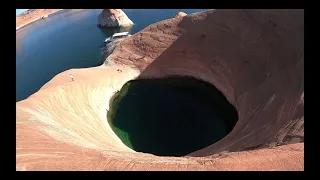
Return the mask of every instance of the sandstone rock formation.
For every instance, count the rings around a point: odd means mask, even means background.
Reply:
[[[179,12],[174,16],[177,17],[183,17],[187,15],[187,14],[183,12]]]
[[[16,103],[16,170],[304,170],[304,10],[216,10],[190,14],[182,18],[173,18],[153,24],[132,36],[120,42],[102,66],[91,68],[73,69],[60,73],[29,98]],[[231,133],[218,142],[184,157],[161,157],[133,151],[124,145],[111,129],[107,122],[106,115],[110,98],[126,81],[137,78],[161,78],[169,75],[192,76],[210,83],[217,87],[237,109],[239,117],[238,121]],[[78,79],[73,82],[68,78],[70,72]],[[121,74],[116,70],[121,69]]]
[[[103,27],[123,27],[132,26],[133,24],[133,23],[121,9],[104,9],[101,13],[98,18],[98,26]]]

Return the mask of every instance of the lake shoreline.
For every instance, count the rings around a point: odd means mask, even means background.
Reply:
[[[30,9],[16,16],[16,30],[18,30],[33,22],[34,22],[42,18],[45,18],[49,16],[49,15],[57,12],[62,10],[64,9]]]

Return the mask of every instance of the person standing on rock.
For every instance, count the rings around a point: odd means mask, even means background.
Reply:
[[[70,73],[69,75],[72,81],[74,81],[74,78],[72,74]]]

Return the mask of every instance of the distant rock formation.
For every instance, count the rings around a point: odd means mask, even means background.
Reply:
[[[98,18],[98,26],[103,27],[126,27],[131,26],[134,24],[121,9],[104,9],[101,13]]]
[[[187,15],[187,14],[183,12],[179,12],[175,15],[175,19],[177,17],[183,17]]]
[[[63,9],[30,9],[20,14],[16,15],[16,30],[17,30],[39,19],[43,19],[48,17],[48,15],[55,13],[62,10]]]

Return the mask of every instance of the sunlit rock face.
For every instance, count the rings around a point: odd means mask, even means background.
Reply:
[[[98,18],[98,26],[103,27],[125,27],[132,26],[133,24],[133,23],[121,9],[104,9],[101,13]]]

